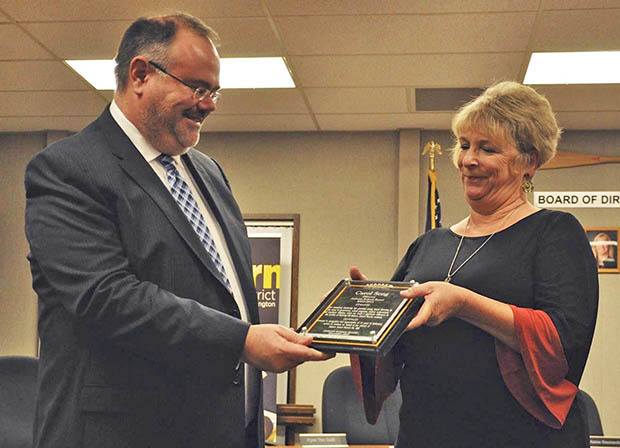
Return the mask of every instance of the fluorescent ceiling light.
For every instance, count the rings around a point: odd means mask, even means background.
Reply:
[[[611,84],[620,83],[620,51],[598,51],[594,52],[561,52],[533,53],[523,83],[536,85],[551,84]]]
[[[70,66],[81,76],[94,87],[98,90],[115,90],[116,86],[114,71],[115,64],[114,60],[66,60],[65,62]]]
[[[284,88],[294,88],[295,86],[283,58],[279,57],[263,57],[259,58],[225,58],[221,59],[220,81],[222,89]],[[94,87],[98,90],[114,90],[116,86],[114,75],[115,62],[111,60],[66,60],[65,62]]]
[[[242,89],[255,88],[294,88],[295,86],[283,58],[279,57],[263,57],[259,58],[223,58],[221,61],[220,83],[222,88],[238,88]]]

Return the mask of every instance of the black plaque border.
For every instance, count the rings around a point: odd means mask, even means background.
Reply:
[[[383,356],[393,347],[413,316],[417,313],[422,302],[423,298],[415,298],[410,300],[398,311],[393,320],[376,342],[353,341],[340,339],[336,336],[331,339],[323,338],[314,340],[310,346],[322,351],[329,352],[372,354]],[[346,289],[352,286],[369,287],[376,285],[389,285],[396,289],[405,290],[412,286],[409,282],[370,281],[343,279],[330,291],[319,305],[297,330],[300,334],[311,328]]]

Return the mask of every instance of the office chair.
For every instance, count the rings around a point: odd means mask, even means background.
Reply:
[[[35,410],[35,404],[37,385],[38,362],[37,358],[8,356],[0,358],[0,447],[7,448],[32,448],[32,435]]]
[[[604,436],[603,431],[602,424],[598,410],[596,405],[592,397],[583,390],[579,390],[577,394],[576,399],[580,402],[582,407],[585,409],[586,413],[589,430],[589,435],[600,436]]]
[[[394,444],[398,435],[399,423],[399,412],[402,401],[399,385],[393,394],[388,397],[384,403],[376,425],[371,425],[366,420],[362,402],[356,391],[350,366],[338,368],[330,373],[326,379],[323,387],[322,406],[322,417],[323,433],[346,433],[348,444]]]

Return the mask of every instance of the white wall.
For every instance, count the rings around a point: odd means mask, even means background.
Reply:
[[[0,134],[0,208],[0,355],[11,354],[20,354],[33,356],[36,352],[37,343],[36,330],[37,309],[35,295],[32,290],[29,266],[26,257],[28,250],[24,232],[24,217],[25,201],[24,178],[25,166],[32,156],[44,146],[46,141],[44,134]]]
[[[302,133],[294,134],[273,133],[269,134],[207,134],[199,148],[214,157],[223,167],[244,213],[300,213],[300,253],[298,321],[305,319],[339,280],[347,276],[350,264],[358,264],[370,278],[388,278],[397,261],[395,231],[397,216],[396,204],[397,190],[397,135],[392,133],[326,133],[322,134]],[[304,404],[313,404],[317,409],[318,420],[315,430],[320,428],[321,390],[324,379],[330,371],[348,362],[348,356],[338,355],[335,359],[322,363],[308,363],[297,368],[296,402]]]

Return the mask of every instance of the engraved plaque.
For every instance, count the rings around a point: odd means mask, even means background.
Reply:
[[[402,282],[362,281],[345,279],[341,281],[326,297],[320,305],[301,326],[297,331],[313,336],[312,346],[323,351],[330,351],[354,353],[364,352],[369,353],[384,354],[391,349],[421,305],[421,299],[408,299],[400,296],[400,292],[410,287],[410,283]]]

